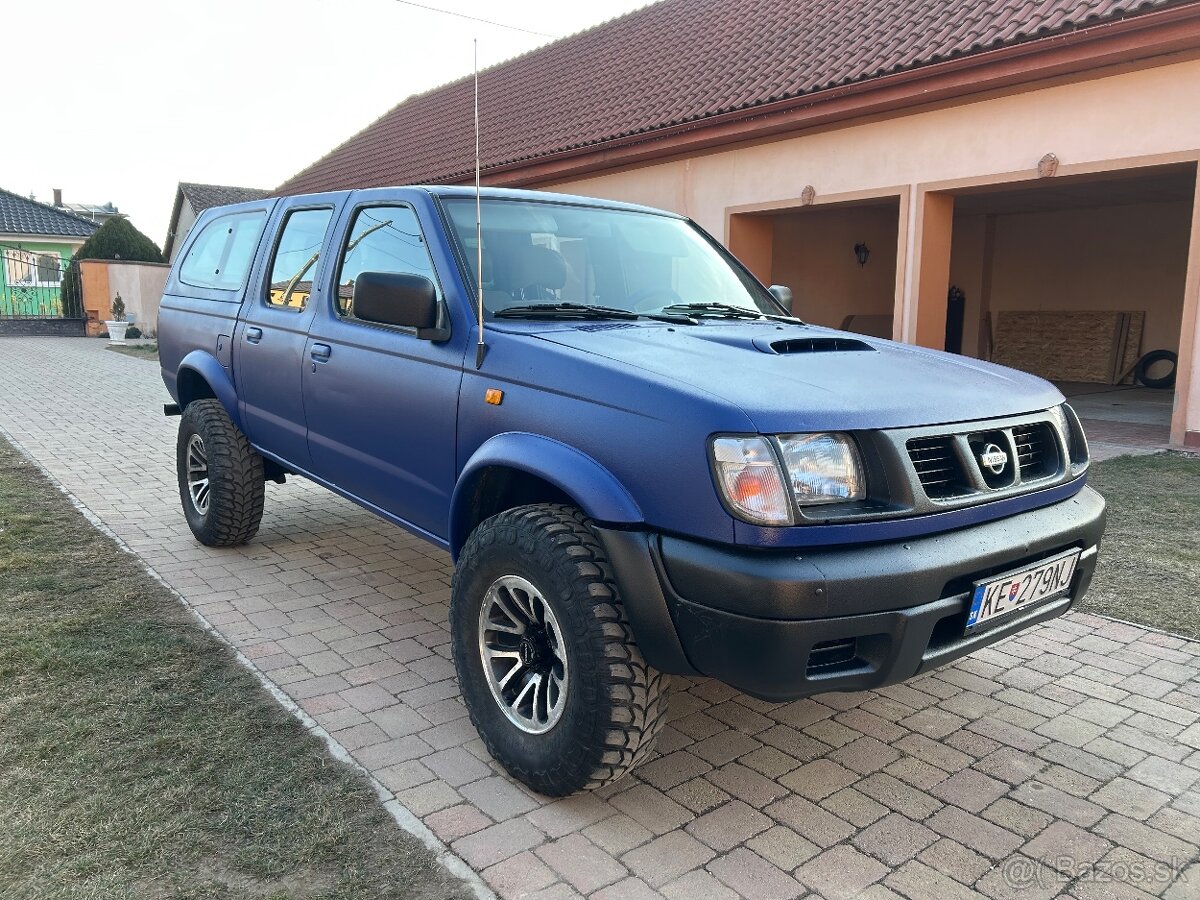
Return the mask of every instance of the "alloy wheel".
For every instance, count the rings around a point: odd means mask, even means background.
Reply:
[[[565,706],[569,682],[568,660],[559,623],[552,608],[537,588],[524,577],[509,575],[497,579],[487,591],[480,610],[478,630],[479,651],[492,696],[511,723],[527,733],[538,734],[547,732],[560,720]]]

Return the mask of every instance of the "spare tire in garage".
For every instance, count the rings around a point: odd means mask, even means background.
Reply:
[[[1135,371],[1135,379],[1143,385],[1150,388],[1170,388],[1174,386],[1176,380],[1177,364],[1177,353],[1168,350],[1160,349],[1145,353],[1138,362]],[[1150,367],[1162,362],[1170,362],[1170,369],[1166,374],[1155,377],[1149,374]]]

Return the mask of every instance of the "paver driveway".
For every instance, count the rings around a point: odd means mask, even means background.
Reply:
[[[695,898],[824,896],[995,897],[1200,897],[1200,645],[1076,613],[900,687],[772,706],[713,681],[678,679],[656,758],[608,790],[558,801],[535,797],[503,775],[477,740],[457,693],[445,624],[451,572],[447,556],[303,480],[268,488],[266,515],[258,538],[239,550],[209,550],[194,543],[180,514],[173,472],[176,421],[160,415],[165,396],[155,364],[108,352],[97,340],[0,338],[0,425],[181,593],[502,895]]]

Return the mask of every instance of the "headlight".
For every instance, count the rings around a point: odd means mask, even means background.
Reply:
[[[810,435],[783,435],[778,438],[784,464],[787,471],[795,503],[802,505],[811,505],[860,500],[865,496],[865,481],[854,445],[847,436],[836,434],[814,434]]]
[[[738,517],[755,524],[776,525],[792,525],[793,519],[776,455],[767,439],[760,437],[720,437],[713,440],[713,463],[716,477],[726,501]]]
[[[720,437],[713,439],[712,456],[715,476],[725,501],[735,515],[754,524],[771,525],[792,525],[795,521],[792,507],[845,502],[862,499],[865,495],[865,482],[855,446],[848,436],[822,433],[784,435],[774,438],[756,436]]]

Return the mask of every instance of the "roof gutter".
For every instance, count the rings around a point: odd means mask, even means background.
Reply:
[[[516,187],[550,183],[605,170],[804,130],[1096,69],[1200,48],[1200,3],[1192,3],[1042,38],[775,102],[529,159],[484,168],[483,184]],[[456,183],[466,176],[455,176],[445,179]]]
[[[49,234],[19,233],[14,232],[10,233],[0,233],[0,242],[8,243],[41,244],[47,243],[64,244],[80,244],[85,243],[89,236]]]

